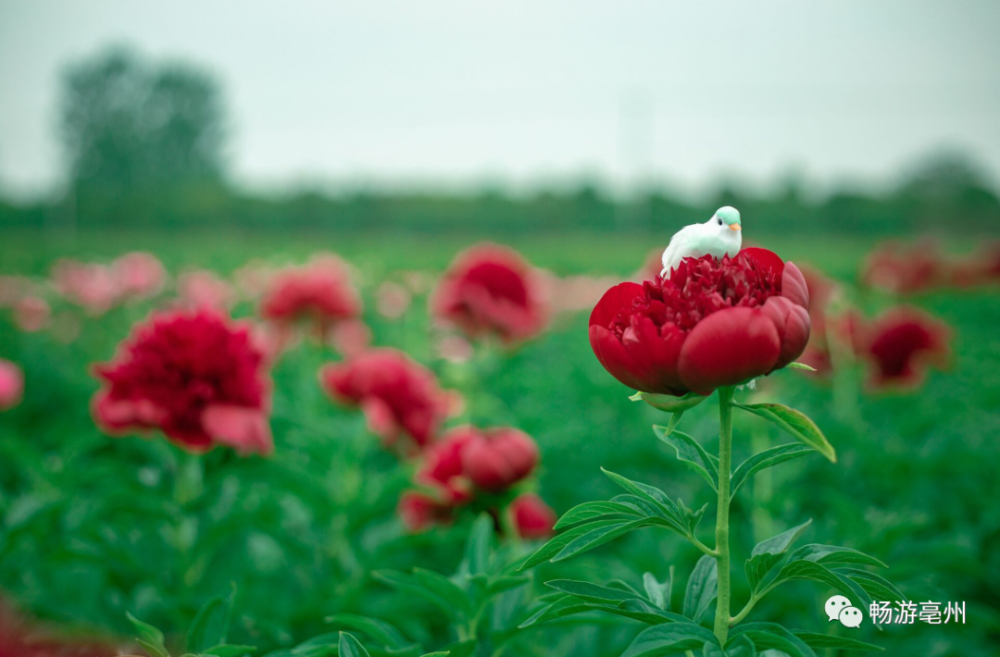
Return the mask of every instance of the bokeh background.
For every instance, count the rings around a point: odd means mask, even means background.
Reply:
[[[587,314],[605,288],[640,273],[676,230],[730,204],[742,211],[744,239],[821,273],[837,286],[832,313],[873,319],[898,306],[915,307],[949,328],[949,353],[924,380],[903,389],[868,385],[873,364],[860,352],[820,378],[782,372],[753,394],[781,400],[812,415],[841,454],[839,463],[798,460],[734,504],[737,574],[754,541],[813,518],[810,541],[860,548],[891,564],[891,579],[915,600],[966,601],[966,624],[862,630],[891,655],[994,655],[1000,645],[1000,519],[996,467],[1000,453],[1000,306],[996,242],[1000,235],[1000,6],[982,2],[548,3],[151,3],[0,0],[0,273],[5,283],[0,316],[0,356],[24,372],[20,405],[0,414],[0,590],[18,613],[59,636],[130,637],[127,611],[180,636],[203,601],[236,582],[235,636],[265,651],[287,647],[329,630],[324,617],[343,611],[397,621],[426,646],[447,644],[450,628],[369,577],[383,567],[454,571],[470,519],[413,537],[393,511],[413,469],[385,454],[357,411],[333,404],[316,383],[317,368],[345,354],[305,340],[274,363],[273,457],[240,459],[212,451],[194,500],[176,492],[187,457],[164,440],[110,439],[91,420],[92,364],[108,360],[136,321],[206,286],[234,317],[256,317],[257,299],[239,275],[297,265],[320,253],[335,253],[349,265],[362,298],[369,344],[403,350],[472,402],[464,421],[520,427],[537,441],[543,455],[537,490],[557,512],[613,494],[600,466],[658,485],[698,506],[710,498],[649,429],[658,414],[638,407],[594,359],[587,340]],[[433,283],[462,249],[486,240],[509,246],[546,274],[555,317],[547,331],[513,350],[478,344],[456,354],[427,310]],[[639,584],[642,570],[689,572],[699,553],[667,535],[650,533],[630,537],[537,576],[534,591],[555,574]],[[167,283],[148,299],[87,301],[60,288],[59,261],[105,266],[135,250],[152,254],[166,267]],[[512,654],[616,655],[638,631],[637,623],[560,626],[516,639]],[[823,589],[792,583],[766,600],[752,617],[824,632]],[[781,439],[744,417],[737,424],[737,451],[744,455]],[[697,409],[685,429],[712,445],[712,410]]]

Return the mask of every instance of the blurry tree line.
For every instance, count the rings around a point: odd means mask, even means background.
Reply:
[[[362,190],[334,195],[307,189],[275,198],[241,192],[228,183],[225,175],[226,113],[219,85],[210,75],[186,65],[152,63],[127,50],[115,49],[70,67],[62,81],[60,125],[67,165],[67,185],[49,201],[17,206],[0,198],[0,226],[67,228],[159,229],[218,227],[272,230],[295,228],[349,231],[520,233],[527,231],[553,232],[572,229],[640,232],[702,221],[721,205],[735,205],[754,220],[756,232],[851,232],[885,234],[939,232],[978,234],[1000,227],[1000,198],[970,161],[958,154],[930,157],[894,190],[879,194],[841,190],[816,203],[806,199],[794,178],[778,191],[767,195],[723,188],[716,198],[693,204],[659,189],[618,201],[595,184],[582,183],[575,189],[514,196],[492,188],[468,194],[374,192]]]

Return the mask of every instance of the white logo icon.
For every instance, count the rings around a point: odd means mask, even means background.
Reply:
[[[838,595],[834,595],[825,602],[825,611],[828,617],[829,621],[839,620],[846,627],[856,628],[861,625],[863,618],[861,611],[857,608],[853,606],[849,599],[844,596]]]

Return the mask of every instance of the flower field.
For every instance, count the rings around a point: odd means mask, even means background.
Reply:
[[[688,259],[667,281],[656,277],[667,240],[575,234],[506,240],[504,247],[456,237],[345,237],[59,233],[10,230],[0,243],[0,657],[115,654],[319,657],[326,655],[721,655],[838,655],[879,646],[889,655],[988,657],[1000,646],[1000,486],[995,471],[1000,458],[1000,257],[983,245],[760,237],[733,259]],[[877,602],[965,603],[961,620],[869,621]],[[859,629],[829,621],[823,602],[846,588],[866,618]],[[796,553],[823,573],[784,571]],[[786,445],[753,468],[738,465],[753,456]],[[671,513],[650,521],[642,500]]]

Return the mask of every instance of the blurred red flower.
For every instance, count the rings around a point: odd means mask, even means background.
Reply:
[[[178,275],[177,284],[178,292],[182,306],[195,309],[222,310],[228,309],[235,301],[235,291],[229,283],[208,270],[191,270]]]
[[[437,442],[427,449],[420,467],[415,477],[415,482],[437,492],[439,500],[453,506],[468,502],[473,497],[472,484],[466,474],[463,464],[463,455],[467,448],[479,435],[476,429],[470,426],[463,426],[451,430]]]
[[[123,255],[115,260],[112,267],[118,282],[120,292],[123,296],[141,298],[152,296],[161,291],[166,281],[166,272],[160,260],[152,254],[144,252],[134,252]]]
[[[590,343],[600,363],[620,382],[639,391],[682,395],[690,391],[706,395],[719,386],[736,385],[786,366],[803,352],[810,334],[808,286],[798,268],[765,249],[747,248],[734,257],[718,260],[711,256],[685,259],[669,278],[637,283],[624,282],[608,290],[590,315]]]
[[[863,266],[860,279],[865,285],[896,294],[911,294],[927,291],[941,285],[947,281],[947,265],[935,241],[925,239],[909,247],[894,241],[884,243],[870,253]]]
[[[397,511],[405,527],[412,532],[419,532],[432,526],[449,522],[452,517],[452,507],[437,500],[434,496],[418,491],[407,491],[402,494],[397,507]]]
[[[23,375],[20,368],[12,362],[0,358],[0,411],[7,410],[17,405],[20,401],[23,395],[24,383]]]
[[[229,445],[242,453],[253,452],[268,453],[273,449],[268,423],[270,384],[263,367],[264,356],[251,337],[249,326],[236,323],[211,310],[163,312],[136,326],[111,362],[97,366],[94,371],[105,384],[92,400],[96,422],[106,431],[116,435],[128,430],[159,429],[172,441],[193,452],[205,451],[217,444]]]
[[[431,312],[442,323],[456,327],[472,338],[495,335],[508,345],[532,338],[542,331],[548,320],[548,311],[543,292],[544,286],[538,274],[513,250],[493,244],[484,244],[472,247],[459,254],[446,272],[431,296],[430,303]]]
[[[52,278],[56,288],[67,300],[82,307],[92,315],[101,315],[117,304],[122,296],[118,277],[111,267],[95,263],[85,263],[65,259],[57,262],[53,268]]]
[[[526,434],[516,429],[504,427],[490,430],[476,431],[462,454],[462,466],[468,477],[477,488],[492,492],[499,492],[505,490],[530,475],[538,463],[539,453],[535,442]]]
[[[110,644],[99,639],[83,637],[59,636],[54,634],[37,622],[27,618],[6,602],[0,600],[0,657],[110,657],[120,654],[119,650]]]
[[[405,436],[413,442],[408,448],[425,446],[435,438],[442,424],[453,408],[454,396],[441,389],[434,374],[399,350],[385,348],[367,351],[344,362],[323,366],[319,375],[321,386],[333,398],[341,403],[359,406],[364,412],[371,430],[387,445],[392,445]]]
[[[949,344],[951,332],[947,325],[921,310],[910,307],[897,307],[887,311],[864,328],[859,347],[860,354],[870,365],[869,386],[875,389],[891,388],[912,389],[922,384],[930,366],[941,368],[947,367],[951,354]]]
[[[513,524],[521,538],[530,540],[546,538],[552,535],[554,526],[557,520],[555,512],[538,496],[532,493],[524,493],[516,498],[508,508]]]
[[[26,332],[35,332],[40,331],[47,327],[50,321],[51,315],[50,305],[43,298],[28,295],[18,300],[14,307],[14,319],[19,329]]]
[[[288,268],[273,274],[260,302],[260,313],[263,318],[279,322],[290,322],[303,319],[316,323],[317,335],[324,335],[331,326],[340,321],[359,317],[361,310],[361,301],[351,282],[347,266],[338,257],[326,255],[313,258],[305,266]]]

